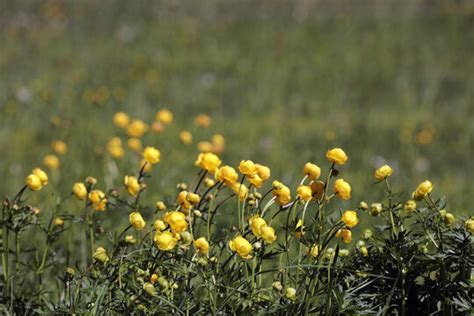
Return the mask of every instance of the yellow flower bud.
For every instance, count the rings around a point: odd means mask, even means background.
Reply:
[[[334,184],[334,191],[338,197],[344,200],[347,200],[351,198],[351,187],[349,183],[344,181],[343,179],[337,179]]]
[[[58,157],[55,155],[48,155],[44,157],[43,162],[46,167],[52,170],[58,169],[58,168],[60,164]]]
[[[316,180],[320,177],[321,173],[321,169],[316,165],[309,162],[305,164],[303,171],[306,176],[311,180]]]
[[[192,143],[193,139],[193,138],[192,134],[188,131],[181,131],[179,135],[180,141],[184,144],[188,145]]]
[[[215,181],[213,179],[206,177],[204,181],[204,182],[206,186],[207,187],[211,187],[215,185]]]
[[[271,175],[271,169],[266,166],[258,164],[255,164],[255,165],[257,169],[257,174],[263,182],[267,181],[270,177]]]
[[[263,182],[263,180],[257,175],[259,174],[255,174],[253,175],[249,175],[248,178],[249,182],[257,188],[260,188],[262,186]]]
[[[196,240],[195,239],[194,245],[198,252],[202,254],[207,254],[209,250],[209,244],[205,238],[203,237],[201,237]]]
[[[155,284],[158,279],[158,275],[154,273],[150,276],[150,283]]]
[[[404,205],[404,210],[409,213],[410,213],[415,211],[417,206],[416,201],[412,200],[407,200]]]
[[[202,141],[197,143],[197,148],[200,152],[204,153],[208,153],[213,151],[214,147],[210,142],[206,141]]]
[[[367,210],[368,209],[368,205],[365,201],[361,201],[359,205],[359,208],[363,210]]]
[[[232,187],[233,192],[238,196],[239,200],[243,202],[247,197],[248,195],[248,188],[243,184],[236,182]]]
[[[57,217],[54,221],[54,226],[61,227],[65,226],[64,225],[64,220],[59,217]]]
[[[198,156],[197,160],[195,161],[195,165],[198,166],[207,171],[213,173],[218,169],[222,162],[221,161],[217,155],[207,152],[209,153],[200,153]]]
[[[44,186],[48,184],[48,178],[47,174],[43,170],[39,168],[35,168],[34,170],[33,168],[32,174],[36,175],[40,180],[43,187]]]
[[[371,206],[371,212],[370,212],[372,216],[377,216],[382,212],[383,208],[383,207],[381,203],[372,203]]]
[[[167,109],[162,109],[156,113],[155,119],[160,122],[166,125],[170,124],[173,120],[173,114]]]
[[[145,284],[144,282],[143,288],[146,293],[151,296],[155,296],[156,294],[156,290],[152,283],[148,282],[146,282]]]
[[[235,251],[238,255],[244,259],[250,259],[253,257],[249,254],[252,250],[252,246],[246,239],[241,236],[238,236],[229,242],[229,246],[232,251]]]
[[[166,210],[166,206],[164,202],[162,201],[157,201],[155,207],[156,205],[157,210],[162,211]]]
[[[393,171],[393,169],[388,165],[386,164],[382,166],[375,170],[374,176],[377,180],[381,181],[392,175]]]
[[[216,177],[219,181],[224,182],[227,186],[231,187],[236,183],[238,179],[238,175],[234,168],[233,168],[229,166],[224,166],[219,168],[216,172]]]
[[[209,127],[211,123],[211,119],[208,115],[204,114],[201,114],[197,116],[195,120],[196,124],[201,127],[205,127],[205,128]]]
[[[417,188],[413,194],[413,198],[416,200],[420,200],[424,198],[428,194],[432,191],[433,187],[432,183],[428,180],[425,180],[425,181],[419,184]]]
[[[346,229],[341,229],[336,233],[336,237],[342,237],[343,241],[346,243],[350,243],[352,240],[352,232],[350,230]]]
[[[132,212],[129,216],[129,220],[131,225],[133,226],[135,230],[142,230],[145,228],[146,224],[142,216],[139,212]]]
[[[307,201],[311,200],[312,196],[312,191],[310,186],[304,185],[300,185],[297,189],[297,194],[299,198],[307,202]]]
[[[132,235],[126,235],[124,239],[126,243],[131,244],[135,244],[136,242],[136,238]]]
[[[30,174],[26,179],[26,184],[30,190],[34,191],[38,191],[41,190],[42,186],[41,180],[38,176],[34,174]]]
[[[87,196],[87,190],[86,186],[82,183],[75,183],[72,189],[73,189],[73,192],[76,198],[80,200],[85,200],[85,199]]]
[[[451,213],[446,213],[443,219],[444,219],[444,221],[447,226],[451,226],[454,223],[455,219],[454,215]]]
[[[92,203],[93,206],[96,211],[104,211],[106,208],[107,203],[107,199],[105,195],[102,191],[98,190],[92,190],[89,194],[89,199]]]
[[[317,257],[319,253],[319,246],[315,245],[313,245],[313,247],[312,245],[310,249],[309,246],[306,250],[308,255],[311,255],[313,257]]]
[[[264,225],[264,226],[260,228],[260,233],[263,240],[268,244],[272,244],[277,238],[274,228],[271,227],[267,225]]]
[[[175,247],[177,243],[177,239],[175,238],[171,232],[167,231],[163,232],[156,232],[154,237],[154,241],[156,245],[159,249],[163,251],[167,251],[171,250]]]
[[[97,261],[102,263],[106,263],[109,259],[109,255],[108,257],[106,250],[102,247],[98,247],[95,252],[94,251],[93,258]]]
[[[347,249],[340,249],[339,252],[339,256],[342,257],[347,257],[349,254],[349,250]]]
[[[173,233],[179,233],[185,231],[187,228],[188,224],[185,218],[185,214],[181,212],[173,211],[171,212],[167,212],[164,217],[164,221],[170,226]]]
[[[361,248],[359,249],[362,255],[362,256],[367,257],[368,255],[368,250],[365,246],[361,246],[363,247],[359,247]]]
[[[351,228],[355,227],[358,223],[358,217],[356,212],[354,211],[348,210],[344,212],[341,219],[347,227]]]
[[[288,287],[286,290],[285,294],[287,298],[293,301],[296,300],[296,293],[297,293],[296,289],[292,288],[293,287]]]
[[[143,168],[143,171],[146,173],[152,172],[151,171],[153,167],[154,166],[145,159],[141,159],[138,166],[140,167],[138,168]]]
[[[372,230],[368,229],[365,229],[362,234],[362,238],[366,240],[370,239],[371,238],[373,234]]]
[[[242,174],[252,176],[257,174],[257,168],[253,162],[254,161],[248,160],[242,160],[239,165],[239,170]]]
[[[151,164],[154,165],[160,162],[160,151],[157,149],[153,147],[147,146],[143,152],[143,156],[146,161]]]
[[[68,148],[67,144],[63,141],[57,140],[59,141],[56,141],[52,142],[51,146],[53,150],[56,154],[62,155],[66,153],[68,149]]]
[[[474,220],[473,218],[469,218],[471,219],[466,220],[465,225],[466,230],[471,234],[474,234]]]
[[[273,187],[272,194],[276,197],[278,204],[282,205],[288,204],[291,200],[291,192],[289,188],[278,181],[274,181],[272,185],[273,185]]]
[[[125,176],[124,179],[124,184],[129,194],[134,197],[139,193],[141,188],[137,178],[133,176]]]
[[[143,122],[144,121],[138,120],[134,120],[128,125],[126,130],[129,137],[140,138],[146,133],[148,129],[148,125]]]
[[[327,159],[331,162],[340,165],[344,165],[346,162],[348,158],[348,157],[344,151],[340,148],[335,148],[328,150],[326,154]]]
[[[127,142],[128,147],[133,151],[139,153],[142,149],[142,143],[140,139],[138,138],[129,138]]]
[[[114,125],[120,128],[126,128],[128,125],[130,121],[130,119],[129,115],[123,112],[117,112],[113,117],[113,121]]]
[[[154,225],[154,229],[155,227],[156,231],[164,231],[166,229],[166,225],[165,224],[162,220],[158,219],[156,221],[155,219]]]
[[[253,234],[257,237],[261,237],[261,233],[260,229],[264,226],[266,225],[266,221],[258,215],[253,215],[253,216],[249,218],[249,225],[251,229]]]

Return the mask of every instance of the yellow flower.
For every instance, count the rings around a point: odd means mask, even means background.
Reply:
[[[278,181],[274,181],[272,184],[273,187],[272,194],[276,197],[277,201],[280,205],[284,205],[290,202],[291,200],[291,192],[289,188]]]
[[[466,220],[465,225],[466,230],[471,234],[474,234],[474,220],[473,218],[469,218],[471,219]]]
[[[160,231],[160,232],[165,230],[166,229],[166,225],[165,224],[162,220],[158,219],[156,221],[155,219],[154,225],[154,229],[155,227],[156,231]]]
[[[166,206],[164,202],[162,201],[157,201],[155,205],[157,210],[162,211],[164,211],[166,208]]]
[[[139,164],[139,168],[143,168],[143,171],[146,173],[150,172],[152,170],[153,166],[152,164],[147,161],[147,160],[143,158],[143,159],[140,160]]]
[[[210,142],[206,141],[202,141],[197,143],[197,148],[200,152],[205,153],[212,152],[214,148],[214,147]]]
[[[381,181],[392,175],[393,171],[393,169],[388,165],[386,164],[376,169],[374,176],[377,180]]]
[[[351,188],[350,184],[346,182],[342,179],[337,179],[334,184],[334,191],[338,197],[339,197],[344,200],[347,200],[351,198]]]
[[[192,205],[197,205],[200,201],[200,196],[197,194],[196,193],[188,192],[186,196],[187,202],[188,200],[191,204]]]
[[[151,164],[154,165],[160,162],[160,151],[153,147],[149,146],[145,148],[143,152],[143,156],[146,161]]]
[[[420,200],[427,196],[431,191],[432,191],[433,187],[432,183],[428,180],[425,180],[425,181],[419,184],[416,190],[413,194],[413,198],[417,200]]]
[[[210,187],[214,186],[216,182],[212,179],[208,177],[207,176],[204,180],[204,182],[206,186],[206,187]]]
[[[195,120],[196,124],[201,127],[209,127],[211,123],[211,119],[208,115],[204,114],[201,114],[197,116]]]
[[[123,112],[117,112],[113,117],[113,121],[114,125],[120,128],[126,128],[128,125],[130,121],[130,119],[129,115]]]
[[[26,184],[30,190],[34,191],[38,191],[41,190],[42,186],[41,180],[38,176],[34,174],[30,174],[26,179]]]
[[[314,181],[310,183],[310,187],[312,191],[312,195],[318,199],[318,200],[322,198],[324,191],[325,187],[325,183],[321,181]]]
[[[102,262],[100,263],[105,263],[109,260],[109,256],[107,254],[106,250],[102,247],[98,247],[95,251],[93,255],[93,258],[97,261]]]
[[[158,121],[156,121],[152,123],[151,128],[152,131],[159,134],[160,133],[164,132],[166,128],[164,124]]]
[[[316,180],[320,177],[321,173],[321,169],[316,165],[309,162],[305,164],[303,172],[311,180]]]
[[[108,151],[114,158],[119,159],[123,157],[124,155],[124,151],[122,147],[122,143],[121,139],[117,137],[112,137],[108,142],[106,146]]]
[[[175,238],[171,232],[167,231],[163,232],[156,232],[154,237],[154,241],[156,245],[159,249],[163,251],[167,251],[171,250],[175,247],[177,243],[177,239]]]
[[[346,229],[342,229],[341,234],[342,238],[345,243],[350,243],[352,240],[352,232],[350,230]]]
[[[285,294],[287,298],[293,301],[296,300],[296,293],[297,293],[296,289],[292,288],[293,287],[288,287],[286,290]]]
[[[34,170],[33,168],[32,174],[36,175],[39,178],[41,182],[42,186],[44,186],[48,184],[48,178],[47,173],[43,171],[43,170],[39,168],[35,168]]]
[[[248,178],[249,182],[257,188],[260,188],[262,186],[263,182],[263,180],[257,175],[259,174],[254,174],[256,175],[249,175]]]
[[[239,167],[238,167],[240,172],[245,175],[252,176],[257,174],[257,168],[253,162],[254,161],[248,160],[242,160],[239,165]]]
[[[260,228],[260,231],[262,239],[268,244],[274,243],[273,242],[277,239],[274,228],[271,227],[267,225],[264,225],[264,226]]]
[[[257,169],[257,174],[261,179],[264,182],[268,180],[270,178],[271,174],[271,169],[266,166],[258,164],[255,164],[255,165]]]
[[[170,124],[173,120],[173,114],[167,109],[162,109],[156,113],[155,119],[160,122],[166,125]]]
[[[188,224],[185,218],[186,217],[184,213],[176,211],[171,211],[173,212],[167,212],[164,216],[164,221],[169,224],[173,233],[180,233],[186,230],[188,225]]]
[[[446,213],[444,217],[443,218],[444,221],[447,226],[451,226],[454,223],[455,219],[454,215],[451,213]]]
[[[155,284],[158,279],[158,275],[155,273],[153,273],[150,277],[150,283]]]
[[[328,150],[326,154],[327,159],[331,162],[340,165],[344,165],[346,162],[348,158],[348,157],[344,151],[340,148],[335,148]]]
[[[371,206],[371,212],[370,212],[372,216],[377,216],[383,211],[383,207],[381,203],[372,203]]]
[[[184,211],[188,211],[191,207],[191,205],[190,200],[189,202],[187,198],[188,192],[186,191],[182,191],[178,194],[177,199],[177,203],[181,206]]]
[[[311,248],[307,248],[307,254],[312,256],[313,257],[317,257],[319,253],[319,247],[317,245],[313,245]]]
[[[416,201],[413,200],[409,200],[405,202],[404,209],[405,211],[410,213],[415,211],[417,206]]]
[[[197,250],[201,253],[203,254],[207,254],[209,250],[209,244],[205,238],[203,237],[201,237],[194,241],[194,245]]]
[[[128,147],[133,151],[139,153],[142,149],[142,143],[140,139],[138,138],[129,138],[127,142]]]
[[[295,230],[295,237],[299,239],[300,238],[305,234],[304,231],[304,224],[302,220],[300,219],[299,219],[296,225]]]
[[[129,218],[130,224],[133,226],[135,230],[139,230],[139,231],[144,229],[146,225],[146,223],[143,218],[141,214],[138,212],[132,212],[131,214],[130,212]]]
[[[258,215],[253,215],[249,220],[249,225],[251,229],[253,234],[257,237],[261,237],[261,232],[260,230],[262,227],[267,225],[265,220]]]
[[[216,177],[219,181],[224,182],[227,186],[231,187],[235,184],[238,179],[238,175],[234,168],[229,166],[224,166],[219,168],[216,172]]]
[[[144,291],[149,295],[151,296],[155,296],[156,294],[156,290],[153,284],[149,282],[145,282],[143,286]]]
[[[200,153],[198,156],[197,160],[195,161],[195,165],[198,166],[207,171],[213,173],[218,169],[222,162],[217,155],[216,155],[212,153]]]
[[[63,227],[64,225],[64,220],[59,217],[57,217],[54,221],[54,225],[58,227]]]
[[[133,235],[126,235],[124,239],[126,243],[131,244],[135,244],[137,240],[136,239]]]
[[[86,186],[82,183],[75,183],[73,187],[73,192],[76,198],[80,200],[84,200],[87,196],[87,190]]]
[[[347,257],[349,254],[349,250],[347,249],[340,249],[339,252],[339,256],[342,257]]]
[[[91,202],[93,206],[96,211],[104,211],[106,208],[107,203],[107,199],[105,195],[102,191],[98,190],[92,190],[89,194],[89,199]]]
[[[67,152],[68,148],[67,144],[63,141],[57,140],[59,141],[56,141],[52,142],[51,146],[54,152],[60,155],[64,154]]]
[[[247,197],[248,195],[248,189],[245,185],[238,182],[236,182],[232,187],[233,192],[238,196],[239,200],[243,202]]]
[[[148,125],[142,121],[140,120],[133,120],[127,127],[127,134],[129,137],[140,138],[143,136],[148,129]]]
[[[351,228],[355,227],[358,223],[358,217],[356,211],[348,210],[344,212],[341,219],[347,227]]]
[[[141,188],[137,178],[133,176],[125,176],[124,179],[124,184],[129,194],[134,197],[139,193]]]
[[[60,162],[57,156],[55,155],[46,155],[43,160],[44,165],[50,169],[53,170],[57,169],[59,166]]]
[[[241,236],[236,236],[233,240],[229,241],[229,246],[231,250],[237,252],[238,255],[244,259],[250,259],[253,257],[249,254],[252,250],[252,245],[246,239]]]
[[[213,145],[221,146],[225,145],[225,139],[223,135],[219,134],[214,134],[211,139]]]
[[[184,130],[186,131],[181,131],[179,135],[180,141],[184,144],[188,145],[192,143],[193,139],[193,138],[192,134],[188,131]]]
[[[307,202],[307,201],[311,200],[312,196],[312,191],[310,186],[304,185],[300,185],[297,189],[297,193],[298,197]]]

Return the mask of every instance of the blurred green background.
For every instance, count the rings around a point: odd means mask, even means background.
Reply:
[[[382,195],[382,188],[373,186],[373,169],[386,161],[396,169],[393,178],[395,190],[403,190],[407,196],[421,180],[431,179],[435,186],[435,195],[448,197],[449,209],[456,214],[472,214],[474,134],[474,3],[469,1],[268,1],[105,1],[1,1],[0,24],[0,193],[14,195],[32,168],[41,164],[45,155],[52,152],[50,144],[55,140],[64,140],[69,146],[68,152],[60,157],[61,167],[52,173],[52,185],[45,189],[49,196],[68,194],[73,183],[91,175],[97,177],[101,188],[120,185],[124,175],[137,171],[137,155],[128,150],[125,159],[115,162],[104,149],[108,139],[118,134],[126,144],[125,133],[112,125],[114,112],[124,111],[151,124],[160,108],[169,108],[175,115],[174,123],[162,133],[148,133],[143,139],[144,145],[158,146],[162,152],[162,162],[153,172],[146,198],[152,200],[174,192],[176,182],[190,181],[197,171],[193,165],[198,152],[196,143],[218,133],[224,135],[227,144],[221,158],[235,167],[241,159],[250,159],[272,167],[273,177],[294,185],[301,179],[304,162],[311,161],[327,169],[326,150],[331,147],[344,147],[350,158],[341,175],[353,185],[353,200],[347,204],[356,206],[360,200],[375,201]],[[197,128],[193,120],[201,112],[213,117],[209,129]],[[188,146],[179,143],[178,134],[184,128],[193,132],[195,144]],[[33,197],[44,202],[45,193]]]

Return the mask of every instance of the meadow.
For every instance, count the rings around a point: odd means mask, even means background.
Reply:
[[[20,313],[34,310],[101,314],[104,305],[118,313],[137,311],[160,314],[152,298],[130,299],[143,294],[155,267],[149,257],[123,257],[120,232],[135,228],[136,251],[144,247],[163,264],[156,273],[177,284],[159,285],[166,300],[159,298],[161,313],[195,312],[217,314],[268,310],[275,313],[308,312],[325,314],[336,313],[387,312],[394,309],[411,310],[415,293],[407,294],[405,285],[398,286],[397,261],[389,272],[369,270],[390,261],[382,250],[410,245],[402,255],[419,260],[408,280],[413,283],[428,260],[437,269],[460,272],[456,280],[444,276],[428,286],[445,290],[432,295],[433,300],[449,293],[460,299],[441,302],[445,314],[469,310],[473,303],[463,299],[462,285],[472,294],[472,241],[466,221],[473,215],[474,81],[474,6],[468,1],[361,1],[358,6],[348,1],[323,2],[317,1],[209,1],[181,4],[174,1],[79,1],[19,1],[0,4],[0,177],[0,193],[7,198],[3,206],[3,245],[11,245],[11,258],[1,262],[4,277],[6,263],[22,267],[1,284],[5,311]],[[271,177],[259,193],[247,182],[249,198],[224,203],[211,223],[212,203],[192,205],[191,210],[203,211],[203,227],[198,230],[211,244],[212,256],[190,254],[186,245],[172,256],[153,248],[154,241],[128,218],[131,211],[140,211],[152,230],[156,215],[164,220],[155,203],[162,200],[167,210],[184,208],[175,197],[182,191],[196,191],[203,200],[215,187],[240,196],[228,180],[213,175],[215,169],[195,162],[201,152],[212,152],[237,171],[242,184],[252,178],[238,167],[242,160],[252,160],[271,169]],[[323,214],[330,195],[333,215],[313,218],[320,231],[292,240],[281,231],[298,234],[298,220],[308,207],[295,201],[295,210],[275,220],[273,227],[279,237],[272,248],[260,248],[248,263],[241,253],[234,254],[228,267],[212,261],[213,256],[226,261],[229,235],[254,236],[253,246],[263,238],[248,221],[252,215],[261,214],[265,192],[278,198],[280,188],[274,179],[291,188],[290,201],[300,198]],[[326,187],[339,176],[352,185],[351,199],[337,199],[337,191],[320,195],[312,187],[310,203],[296,188],[302,183],[303,167],[308,161],[320,166]],[[87,196],[85,205],[71,194],[74,183],[86,183],[88,194],[99,187],[107,196],[110,209],[91,216],[94,202]],[[419,219],[405,214],[407,202],[426,179],[433,183],[433,198],[423,195],[418,203]],[[56,275],[69,267],[82,276],[74,286],[88,289],[82,297],[63,293],[64,280]],[[48,185],[33,194],[31,186],[18,196],[27,176],[38,166],[48,173]],[[117,275],[133,270],[140,280],[111,290],[100,286]],[[379,225],[381,237],[368,246],[370,263],[357,240],[373,224]],[[331,267],[366,265],[374,280],[355,282],[361,271],[331,274]],[[148,145],[160,150],[160,162],[150,171],[143,174],[143,151]],[[140,183],[139,199],[123,199],[125,175],[136,175]],[[330,148],[342,148],[349,158],[340,168],[325,156]],[[12,239],[5,241],[5,230],[16,229],[25,257],[18,261]],[[338,220],[346,210],[357,210],[360,224],[344,228]],[[209,259],[213,268],[200,270],[182,291],[182,277],[194,264],[206,266]],[[299,267],[279,274],[280,290],[271,270],[258,278],[259,269],[278,269],[276,263]],[[36,206],[41,217],[30,219],[4,216]],[[386,163],[393,169],[388,179],[374,179],[374,170]],[[354,232],[354,241],[346,246],[336,234],[339,228]],[[308,290],[297,288],[298,298],[287,295],[288,283],[297,284],[302,279]],[[167,258],[185,270],[163,273]],[[18,279],[22,271],[33,292],[22,291]],[[355,255],[336,262],[342,246]],[[340,294],[368,290],[361,300]],[[48,246],[28,244],[31,237],[39,236]],[[97,246],[107,248],[110,261],[97,254]],[[424,245],[433,257],[412,254]],[[451,270],[438,267],[440,258],[454,264]],[[327,285],[305,284],[307,278],[320,278]],[[249,283],[242,284],[223,275],[233,273]],[[389,296],[374,297],[373,292],[395,289]],[[189,298],[190,293],[200,294],[202,306]],[[131,121],[121,124],[118,113],[126,113]],[[147,127],[129,128],[132,121],[142,121]],[[319,249],[314,263],[305,248],[313,250]],[[247,296],[239,292],[249,284],[253,291]],[[275,214],[283,215],[286,204],[283,200]],[[328,279],[312,274],[315,265]],[[209,284],[209,270],[220,280]],[[373,211],[372,203],[383,203],[381,211]],[[237,302],[217,299],[231,297],[239,293]],[[166,220],[166,230],[178,233]],[[370,307],[366,299],[383,303]],[[411,224],[413,235],[402,233]],[[33,303],[27,300],[28,295],[39,299]],[[279,203],[269,202],[269,212]],[[206,283],[206,292],[195,284]],[[448,286],[449,282],[461,285],[455,289]],[[425,311],[436,309],[427,302]],[[298,259],[293,263],[284,253]],[[54,224],[58,217],[66,222]],[[459,263],[464,256],[467,266]],[[207,262],[192,263],[199,258]]]

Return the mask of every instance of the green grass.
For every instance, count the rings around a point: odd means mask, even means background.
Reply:
[[[300,180],[303,163],[310,160],[328,169],[324,154],[329,147],[342,146],[351,158],[342,175],[353,185],[354,197],[349,205],[354,206],[362,199],[372,202],[380,198],[379,192],[372,192],[372,172],[380,157],[396,167],[395,188],[414,188],[423,179],[432,179],[436,191],[447,196],[449,209],[458,214],[469,214],[472,205],[474,166],[472,159],[474,140],[474,62],[471,57],[474,46],[474,11],[468,2],[411,5],[408,1],[362,2],[359,7],[344,2],[304,6],[302,2],[213,2],[187,4],[183,7],[144,1],[63,2],[20,1],[3,5],[0,16],[0,146],[1,150],[0,192],[12,195],[18,190],[30,169],[40,164],[52,140],[64,139],[71,147],[47,192],[68,193],[73,183],[91,174],[101,180],[108,174],[110,159],[103,150],[106,140],[120,132],[110,123],[113,113],[120,110],[151,123],[157,109],[167,107],[175,113],[175,124],[162,135],[147,135],[144,142],[162,148],[163,162],[157,169],[147,197],[151,199],[171,193],[176,182],[189,180],[196,149],[178,144],[177,136],[181,129],[195,129],[195,139],[207,139],[216,131],[226,136],[225,162],[235,166],[244,157],[269,165],[275,177],[294,184]],[[199,131],[193,125],[195,114],[207,112],[214,118],[211,130]],[[94,104],[84,98],[86,91],[106,88],[110,95],[102,104]],[[109,178],[109,184],[119,185],[124,174],[133,171],[135,157],[119,162],[121,176]],[[432,141],[424,146],[416,142],[416,134],[426,128],[435,130]],[[17,96],[22,86],[31,92],[31,99],[23,102]],[[59,116],[65,123],[60,127],[53,127],[50,122],[52,116]],[[130,41],[119,40],[127,32],[135,34]]]

